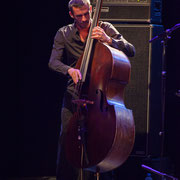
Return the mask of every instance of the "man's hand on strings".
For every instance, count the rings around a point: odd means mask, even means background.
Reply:
[[[107,43],[110,45],[112,44],[112,40],[111,37],[109,37],[101,27],[97,26],[93,28],[92,33],[92,34],[91,38],[99,40],[100,42]]]
[[[81,74],[79,69],[70,68],[69,70],[68,68],[68,73],[72,78],[74,83],[77,84],[79,80],[81,80],[82,79]]]

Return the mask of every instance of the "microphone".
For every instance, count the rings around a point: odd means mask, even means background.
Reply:
[[[180,97],[180,90],[179,90],[175,93],[177,97]]]
[[[180,28],[180,23],[177,24],[170,29],[165,30],[164,32],[156,36],[150,40],[149,41],[150,43],[154,41],[154,40],[168,38],[170,39],[170,34],[175,30],[179,28]]]
[[[170,29],[167,29],[166,32],[169,36],[174,30],[175,30],[179,28],[180,28],[180,23],[177,24]]]

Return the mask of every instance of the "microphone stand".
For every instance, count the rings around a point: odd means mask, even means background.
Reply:
[[[161,77],[162,75],[161,86],[161,99],[162,117],[162,125],[161,130],[158,135],[162,137],[161,146],[160,163],[160,169],[162,172],[162,160],[164,152],[164,139],[165,115],[165,97],[166,87],[165,89],[166,81],[166,53],[167,43],[171,36],[170,36],[173,31],[179,28],[180,28],[180,23],[178,24],[177,24],[170,29],[165,30],[164,32],[156,36],[149,41],[150,44],[156,40],[161,40],[162,45],[163,44],[162,61],[162,70]],[[141,166],[148,170],[150,170],[151,169],[151,172],[157,172],[158,171],[154,170],[152,171],[152,168],[151,168],[147,166],[143,165]],[[163,180],[165,175],[169,177],[171,177],[165,174],[161,173],[158,175],[162,175],[162,178]],[[173,177],[173,180],[177,180],[177,179]],[[155,173],[157,174],[159,173]]]

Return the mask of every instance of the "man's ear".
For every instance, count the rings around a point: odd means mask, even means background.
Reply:
[[[69,11],[69,13],[70,17],[74,19],[74,17],[71,11]]]

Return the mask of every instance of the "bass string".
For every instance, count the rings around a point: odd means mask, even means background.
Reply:
[[[75,88],[73,94],[73,100],[75,100],[75,98],[80,99],[82,87],[87,75],[87,72],[89,64],[91,53],[92,48],[94,39],[91,39],[92,29],[96,26],[97,26],[100,13],[101,6],[102,4],[102,0],[98,0],[96,6],[93,18],[88,35],[84,52],[80,68],[81,76],[82,74],[82,79],[78,81],[79,82],[75,85],[74,83]],[[73,103],[73,109],[77,108],[75,107],[74,106],[76,106],[75,103]]]
[[[101,6],[102,4],[102,0],[98,0],[96,6],[92,22],[90,28],[88,36],[86,43],[85,49],[82,60],[80,68],[80,71],[82,75],[82,81],[84,82],[86,78],[87,72],[88,67],[91,54],[91,52],[93,44],[93,39],[91,37],[93,28],[98,25],[98,20],[100,13]]]

